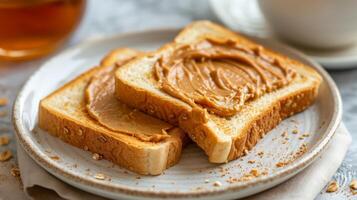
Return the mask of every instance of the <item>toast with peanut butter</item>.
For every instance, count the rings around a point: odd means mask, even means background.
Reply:
[[[322,79],[316,71],[300,62],[268,49],[240,35],[208,21],[198,21],[189,25],[180,32],[172,42],[149,54],[140,56],[118,69],[115,74],[116,90],[116,95],[122,102],[183,129],[207,154],[211,163],[224,163],[242,156],[252,149],[261,138],[280,123],[283,119],[302,111],[314,102]]]
[[[53,135],[72,145],[98,154],[104,158],[139,174],[156,175],[160,174],[167,168],[176,164],[179,160],[181,153],[182,147],[188,138],[186,136],[181,129],[177,128],[172,125],[129,107],[116,99],[115,94],[114,71],[119,67],[142,53],[131,49],[122,48],[113,51],[104,58],[99,66],[91,69],[68,83],[40,101],[39,114],[39,127],[47,131]]]

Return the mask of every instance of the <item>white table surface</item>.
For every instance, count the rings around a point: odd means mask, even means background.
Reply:
[[[87,10],[81,25],[70,41],[66,46],[70,46],[86,39],[90,38],[116,34],[125,32],[162,27],[181,27],[193,20],[206,19],[219,22],[212,11],[209,6],[209,2],[204,0],[182,0],[178,1],[166,0],[107,0],[103,1],[95,0],[88,0]],[[342,165],[335,175],[335,179],[339,182],[342,189],[338,192],[333,194],[329,194],[322,191],[316,199],[320,200],[325,199],[347,199],[348,185],[352,178],[357,179],[357,67],[355,70],[333,71],[329,71],[336,82],[341,92],[344,108],[343,119],[353,138],[353,142],[347,155]],[[13,154],[16,154],[15,141],[11,120],[11,109],[13,101],[21,87],[31,73],[35,70],[47,59],[55,54],[55,53],[45,58],[29,62],[12,64],[8,63],[0,63],[0,97],[8,97],[12,102],[7,106],[0,109],[0,111],[7,111],[10,115],[0,118],[0,134],[7,134],[13,137],[9,146],[12,150]],[[0,190],[0,199],[13,199],[21,197],[24,198],[21,192],[21,187],[18,180],[10,175],[10,170],[13,165],[16,165],[16,155],[15,158],[7,162],[0,163],[0,186],[5,184],[9,187],[19,188],[19,193],[15,195],[7,194]],[[1,151],[6,147],[0,147]]]

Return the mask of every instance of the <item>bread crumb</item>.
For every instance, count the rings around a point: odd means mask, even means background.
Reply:
[[[260,174],[259,170],[255,168],[251,170],[250,173],[252,175],[256,177],[258,177]]]
[[[265,154],[263,153],[265,152],[261,151],[256,154],[261,157]]]
[[[309,137],[310,135],[306,133],[301,136],[303,137]]]
[[[96,160],[101,160],[102,159],[102,155],[98,154],[99,153],[94,153],[92,156],[93,159]]]
[[[249,153],[247,149],[244,149],[243,153],[244,151],[244,155],[247,155]]]
[[[213,184],[213,186],[218,187],[222,186],[222,183],[219,181],[215,181]]]
[[[240,181],[248,181],[252,179],[253,177],[254,179],[254,176],[250,174],[245,174],[244,176],[240,178]]]
[[[254,164],[255,162],[255,160],[249,160],[248,163],[250,164]]]
[[[56,156],[51,156],[49,157],[53,160],[59,160],[60,158],[59,157],[55,155]]]
[[[336,192],[339,188],[339,186],[336,181],[331,181],[333,182],[330,182],[326,190],[326,192],[331,193]]]
[[[7,135],[4,135],[0,136],[0,146],[3,146],[9,144],[10,140],[8,136]]]
[[[0,162],[2,162],[10,160],[12,158],[12,154],[10,150],[6,150],[0,153]]]
[[[357,194],[357,190],[351,190],[352,195],[356,195]]]
[[[302,140],[305,138],[302,136],[301,136],[297,139]]]
[[[205,179],[205,183],[209,183],[211,181],[209,179]]]
[[[286,164],[282,162],[278,162],[277,164],[276,162],[276,167],[282,167]]]
[[[0,106],[6,106],[8,103],[8,99],[3,97],[4,98],[0,98]]]
[[[14,166],[15,167],[12,167],[10,172],[13,177],[20,177],[20,169],[18,167]]]
[[[106,176],[102,173],[97,173],[97,175],[96,173],[94,177],[99,180],[105,180]]]
[[[287,136],[287,132],[285,130],[281,135],[281,137],[286,137]]]
[[[292,130],[293,135],[294,134],[298,134],[298,130],[297,129],[293,129],[295,130]]]
[[[261,174],[265,176],[266,175],[268,175],[268,171],[263,171]]]
[[[88,146],[84,146],[83,149],[86,151],[88,151]]]
[[[350,189],[355,190],[357,190],[357,180],[355,179],[351,181],[350,186],[349,184]]]

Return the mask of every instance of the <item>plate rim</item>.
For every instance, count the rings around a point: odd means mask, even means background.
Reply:
[[[13,107],[12,120],[14,126],[17,139],[23,148],[32,159],[50,173],[59,176],[67,178],[72,182],[89,187],[93,187],[99,189],[109,192],[118,192],[127,195],[133,195],[137,197],[177,198],[190,197],[201,197],[213,195],[218,195],[227,192],[234,192],[257,185],[267,183],[286,176],[293,174],[293,172],[306,167],[314,161],[327,146],[335,132],[342,118],[342,102],[340,94],[336,85],[328,73],[316,62],[312,60],[298,51],[282,43],[276,42],[283,46],[291,52],[305,59],[314,64],[313,68],[316,69],[323,78],[332,94],[334,109],[330,124],[326,129],[325,136],[318,140],[312,148],[300,158],[276,172],[253,180],[223,187],[198,191],[200,190],[194,190],[187,192],[172,192],[145,190],[145,191],[129,187],[108,184],[103,182],[93,180],[80,177],[73,172],[64,170],[51,164],[48,159],[41,157],[39,151],[36,147],[31,145],[32,139],[26,136],[28,132],[23,128],[20,110],[24,97],[24,93],[27,89],[31,80],[45,68],[47,63],[51,62],[59,56],[72,51],[78,48],[82,48],[86,46],[104,41],[129,37],[142,36],[146,34],[151,34],[167,32],[172,34],[181,30],[176,28],[157,28],[146,30],[129,32],[102,37],[87,41],[82,42],[66,49],[44,62],[28,79],[21,89],[16,99]]]

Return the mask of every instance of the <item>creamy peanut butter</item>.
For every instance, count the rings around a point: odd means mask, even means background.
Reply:
[[[116,67],[112,66],[113,67],[108,67],[102,70],[94,76],[92,78],[86,89],[87,110],[90,116],[102,125],[113,131],[127,134],[135,137],[142,141],[153,142],[158,142],[163,140],[168,137],[167,131],[172,128],[172,125],[145,114],[122,103],[117,100],[114,94],[115,92],[115,83],[114,72]]]
[[[228,117],[237,113],[245,103],[254,99],[266,93],[271,92],[288,84],[296,75],[295,71],[289,66],[263,53],[263,47],[259,46],[252,48],[244,47],[233,41],[218,41],[207,39],[195,44],[187,45],[178,45],[171,51],[161,56],[155,64],[155,74],[158,81],[159,85],[164,91],[172,96],[180,99],[194,107],[202,107],[210,112],[220,116]]]

